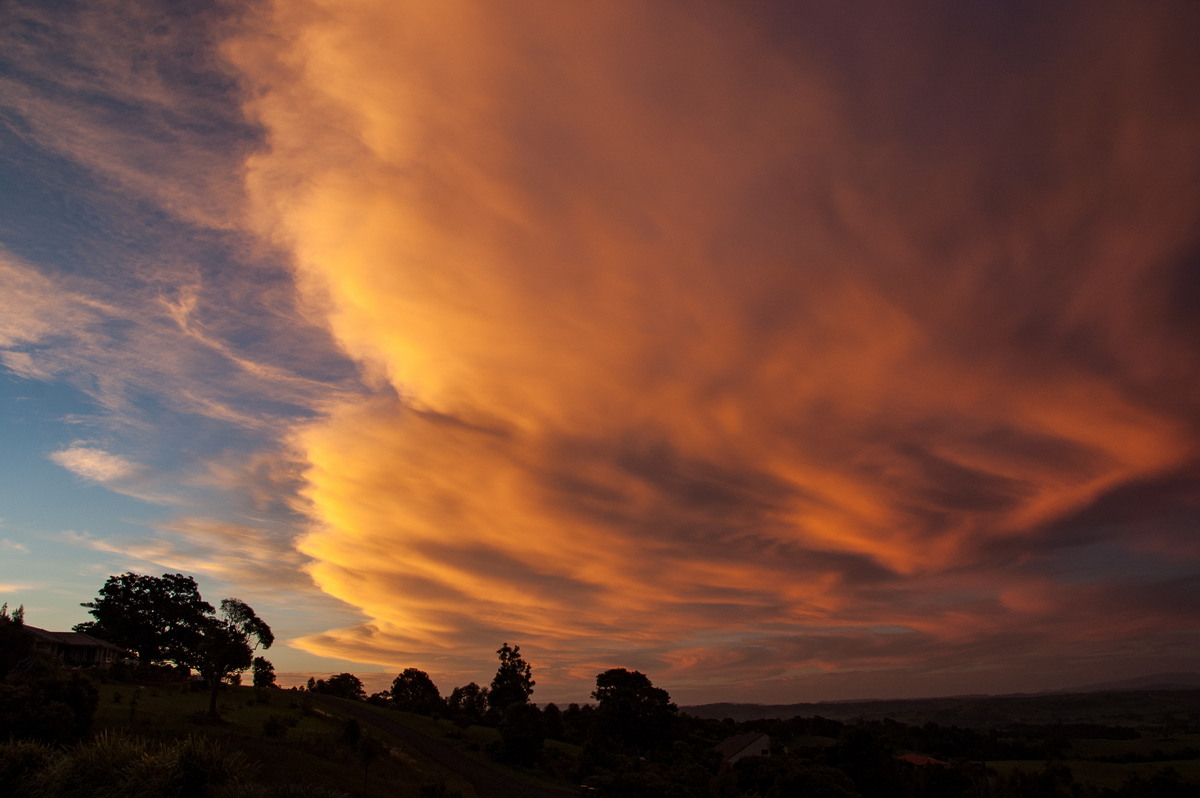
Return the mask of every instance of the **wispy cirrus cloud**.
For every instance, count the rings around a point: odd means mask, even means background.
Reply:
[[[51,453],[49,457],[52,461],[83,478],[96,482],[105,483],[122,480],[136,475],[140,469],[138,465],[121,456],[81,442],[77,442],[68,448]]]

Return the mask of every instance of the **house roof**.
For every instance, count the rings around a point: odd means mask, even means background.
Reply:
[[[54,632],[26,625],[25,629],[34,635],[34,637],[55,644],[77,647],[95,647],[122,651],[126,649],[103,640],[84,633],[74,632]]]
[[[914,765],[919,766],[937,765],[943,766],[949,763],[924,754],[914,753],[910,752],[896,756],[895,759],[907,762]]]
[[[766,733],[750,731],[728,738],[716,746],[716,751],[725,759],[731,758],[751,747],[761,739],[770,739]]]

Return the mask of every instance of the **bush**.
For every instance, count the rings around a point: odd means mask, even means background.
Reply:
[[[31,794],[30,787],[37,775],[48,768],[56,753],[47,745],[30,741],[11,741],[6,744],[0,744],[0,794],[9,798],[23,798]]]
[[[284,717],[277,714],[273,714],[263,721],[263,736],[270,738],[282,738],[286,735],[289,725],[287,721]]]
[[[533,765],[542,749],[545,737],[545,729],[541,713],[535,705],[527,703],[514,703],[505,709],[499,729],[501,734],[503,758],[508,761],[523,765]]]
[[[91,679],[77,671],[66,671],[55,668],[45,668],[18,675],[11,675],[7,681],[0,684],[0,725],[12,738],[36,740],[49,743],[69,743],[79,739],[89,731],[99,700],[99,689]]]
[[[219,791],[214,798],[348,798],[346,793],[320,785],[282,785],[270,787],[256,785],[229,788]]]
[[[242,754],[225,752],[218,743],[195,736],[163,747],[153,747],[142,738],[107,733],[56,756],[45,748],[46,757],[31,748],[13,754],[10,770],[14,779],[19,775],[22,792],[0,792],[6,796],[52,796],[56,798],[215,798],[242,787],[249,772],[248,762]]]
[[[145,741],[118,734],[103,733],[89,743],[79,744],[58,757],[37,778],[34,794],[52,796],[56,798],[131,798],[139,793],[128,789],[132,781],[132,769],[148,754]]]
[[[226,752],[218,743],[202,737],[189,737],[143,760],[136,776],[140,794],[170,798],[202,798],[217,794],[217,788],[240,786],[250,773],[249,763],[240,752]]]

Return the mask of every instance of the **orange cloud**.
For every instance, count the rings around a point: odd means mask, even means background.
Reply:
[[[648,657],[683,675],[761,641],[781,659],[758,675],[773,679],[843,661],[874,668],[931,656],[933,642],[1012,631],[1011,613],[1043,615],[1054,595],[1006,585],[1020,569],[1050,557],[1051,532],[1123,486],[1188,467],[1196,459],[1195,390],[1171,403],[1154,392],[1195,373],[1196,359],[1173,344],[1187,312],[1164,312],[1200,199],[1194,176],[1196,113],[1168,102],[1178,80],[1131,35],[1103,63],[1122,79],[1076,92],[1081,70],[1111,29],[1157,30],[1170,21],[1106,19],[1062,51],[1047,52],[1037,87],[1009,71],[1011,53],[987,48],[969,57],[978,70],[963,86],[926,49],[963,53],[948,27],[883,44],[836,16],[814,19],[863,51],[865,78],[847,55],[768,35],[763,23],[729,9],[634,5],[292,2],[269,5],[252,30],[225,47],[251,88],[246,110],[266,131],[268,146],[245,163],[256,229],[291,251],[304,297],[377,390],[371,403],[348,403],[295,433],[312,527],[299,544],[319,588],[363,611],[369,623],[307,639],[310,650],[395,666],[424,658],[457,670],[504,638],[521,641],[546,668],[571,669],[612,656]],[[800,653],[781,640],[824,628],[831,650]],[[1098,142],[1093,128],[1109,106],[1117,107],[1115,141]],[[874,638],[885,625],[912,632]]]

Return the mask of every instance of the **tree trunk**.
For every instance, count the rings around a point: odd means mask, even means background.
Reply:
[[[218,693],[220,685],[220,677],[216,676],[211,676],[209,680],[211,687],[209,710],[209,718],[213,720],[218,720],[217,707]]]

